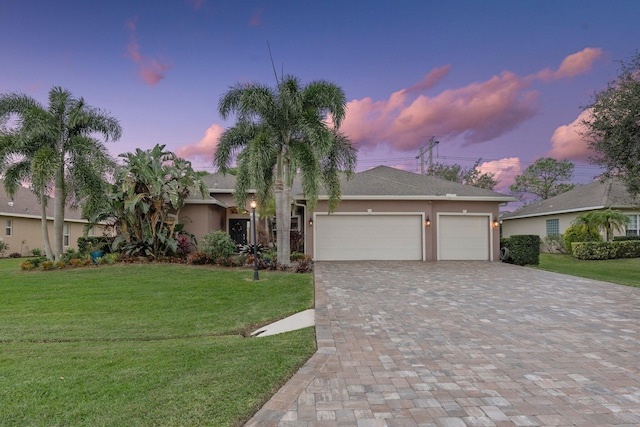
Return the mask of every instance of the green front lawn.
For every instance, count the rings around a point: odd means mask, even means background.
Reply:
[[[570,275],[615,283],[624,285],[640,287],[640,258],[605,260],[580,260],[570,255],[560,254],[552,254],[542,253],[540,256],[540,263],[536,268]]]
[[[253,272],[246,270],[226,270],[166,264],[118,265],[44,272],[18,272],[19,260],[1,259],[0,267],[0,425],[15,426],[66,425],[81,426],[148,425],[199,425],[226,426],[241,425],[316,351],[313,328],[262,338],[244,338],[247,333],[259,326],[313,306],[312,275],[260,272],[260,282],[252,282]]]

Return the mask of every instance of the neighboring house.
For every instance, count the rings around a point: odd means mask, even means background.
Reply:
[[[596,210],[614,209],[622,211],[629,216],[630,221],[623,235],[634,236],[640,235],[640,200],[632,198],[622,183],[616,180],[610,180],[603,182],[598,180],[586,185],[578,186],[571,190],[551,198],[533,203],[513,212],[501,216],[503,237],[522,234],[533,234],[538,235],[542,238],[552,235],[563,234],[579,214]]]
[[[41,211],[40,204],[34,194],[28,188],[20,187],[12,200],[5,192],[2,182],[0,180],[0,239],[9,245],[9,249],[5,251],[4,256],[17,252],[23,256],[31,255],[31,250],[39,248],[44,255],[44,247],[41,223]],[[81,218],[81,210],[66,207],[65,212],[65,217],[63,241],[64,249],[77,249],[77,239],[83,235],[83,229],[87,221]],[[53,245],[53,200],[50,200],[47,210],[48,229],[51,245]],[[89,235],[101,232],[97,227],[89,231]]]
[[[328,211],[328,197],[321,193],[315,211],[307,211],[307,200],[297,187],[292,190],[296,210],[292,216],[292,229],[304,233],[305,253],[318,260],[499,260],[499,244],[498,217],[499,205],[515,200],[513,197],[487,190],[383,166],[357,173],[351,180],[342,179],[342,201],[331,215]],[[180,214],[186,230],[192,233],[200,240],[202,236],[214,230],[225,230],[239,244],[251,241],[249,205],[240,207],[236,206],[232,196],[236,181],[232,175],[213,174],[204,178],[208,186],[208,197],[204,199],[189,199]]]

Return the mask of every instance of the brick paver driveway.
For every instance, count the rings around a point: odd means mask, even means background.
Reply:
[[[318,352],[247,425],[272,426],[577,426],[640,425],[640,289],[599,282],[498,263],[478,262],[367,262],[321,263],[316,264],[316,312]]]

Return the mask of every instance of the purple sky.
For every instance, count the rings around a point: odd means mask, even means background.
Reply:
[[[305,82],[321,78],[340,85],[346,92],[349,110],[342,129],[359,149],[358,171],[382,164],[419,172],[418,153],[433,135],[440,143],[434,151],[434,161],[471,166],[478,157],[483,159],[482,170],[495,173],[501,184],[495,189],[505,192],[515,176],[539,157],[550,156],[575,162],[575,182],[589,182],[599,170],[587,162],[589,153],[575,131],[583,106],[619,72],[616,60],[628,59],[640,45],[640,4],[637,0],[597,1],[334,1],[238,1],[190,0],[140,1],[0,0],[0,92],[25,92],[44,103],[51,86],[63,86],[92,106],[103,108],[119,119],[125,131],[120,141],[108,144],[114,155],[160,144],[191,160],[196,168],[212,171],[211,160],[218,135],[233,121],[225,122],[217,114],[218,99],[234,82],[276,83],[267,47],[269,41],[278,73],[293,74]]]

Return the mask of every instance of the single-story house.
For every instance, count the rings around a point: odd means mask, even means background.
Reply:
[[[342,199],[334,213],[329,213],[327,195],[321,193],[314,211],[307,210],[307,199],[297,186],[292,189],[295,210],[292,216],[292,230],[300,232],[304,237],[304,252],[316,260],[484,260],[499,261],[499,237],[498,220],[499,206],[516,199],[500,193],[384,166],[357,173],[351,180],[342,179]],[[189,199],[181,212],[181,222],[185,222],[185,229],[195,235],[197,239],[214,230],[225,230],[240,245],[251,241],[251,214],[248,206],[236,206],[232,197],[235,185],[234,176],[217,173],[204,177],[208,187],[208,196],[204,199]]]
[[[563,234],[579,214],[591,211],[611,209],[620,210],[629,216],[630,221],[624,233],[614,233],[620,235],[636,236],[640,235],[640,199],[632,198],[622,183],[617,180],[611,180],[603,181],[597,180],[589,184],[577,186],[573,189],[554,197],[527,205],[513,212],[501,215],[502,233],[503,237],[519,234],[531,234],[538,235],[543,239],[548,236]]]
[[[22,256],[31,256],[31,250],[38,248],[44,253],[44,247],[41,223],[41,207],[35,195],[27,188],[19,187],[13,199],[6,194],[2,181],[0,181],[0,239],[10,247],[4,252],[4,256],[14,253],[18,253]],[[82,236],[87,220],[82,218],[80,210],[68,207],[65,210],[65,219],[63,231],[63,241],[64,249],[77,249],[77,239]],[[54,245],[53,234],[53,199],[48,202],[47,210],[48,230],[51,245]],[[89,230],[89,235],[102,232],[99,226]]]

